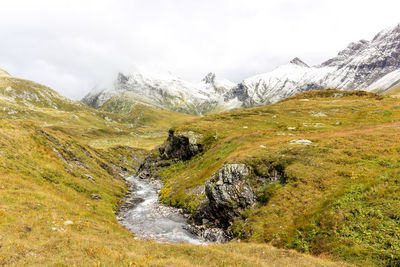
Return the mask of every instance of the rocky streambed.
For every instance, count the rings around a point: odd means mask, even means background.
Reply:
[[[277,163],[268,162],[255,167],[244,163],[226,163],[221,168],[211,175],[204,185],[188,190],[197,198],[198,204],[195,210],[184,210],[188,215],[183,215],[183,211],[169,206],[163,205],[158,202],[158,192],[163,185],[157,171],[176,162],[189,160],[197,154],[202,152],[202,145],[195,142],[191,142],[189,138],[181,134],[176,135],[170,130],[168,139],[160,146],[151,151],[139,168],[136,175],[127,179],[132,184],[130,193],[125,202],[120,208],[119,219],[124,226],[135,234],[138,238],[163,242],[185,242],[199,244],[207,244],[205,240],[215,243],[221,243],[229,241],[236,237],[233,231],[233,224],[236,219],[240,219],[243,212],[255,206],[258,202],[257,196],[263,195],[265,186],[275,183],[286,184],[286,179],[284,172],[284,166]]]
[[[185,229],[191,229],[185,217],[179,209],[158,203],[158,192],[162,186],[161,181],[139,179],[137,176],[131,176],[126,179],[130,184],[130,192],[121,206],[118,218],[121,224],[134,234],[136,239],[151,240],[161,242],[168,242],[177,243],[182,242],[196,244],[207,244],[207,242],[198,236]]]

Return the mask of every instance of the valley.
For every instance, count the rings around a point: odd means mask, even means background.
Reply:
[[[215,266],[219,265],[242,266],[290,265],[295,266],[335,266],[331,259],[314,257],[291,250],[281,249],[265,244],[234,242],[225,244],[201,246],[185,244],[168,244],[137,240],[118,221],[116,215],[128,188],[124,177],[135,174],[150,149],[162,143],[168,136],[168,129],[194,119],[190,116],[156,110],[148,107],[135,106],[132,116],[93,109],[78,102],[65,99],[49,88],[36,83],[8,76],[0,78],[1,111],[0,138],[0,265],[7,266],[139,266],[143,265],[158,266],[172,265],[193,266]]]
[[[0,69],[0,265],[11,266],[320,266],[400,266],[399,159],[400,148],[399,49],[400,25],[379,33],[371,40],[352,43],[335,57],[317,66],[309,66],[298,58],[268,73],[256,75],[236,84],[210,73],[198,83],[191,83],[171,74],[137,73],[118,73],[112,84],[99,85],[80,101],[69,100],[47,86],[12,76]]]

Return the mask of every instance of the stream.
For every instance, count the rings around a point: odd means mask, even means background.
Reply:
[[[161,186],[141,179],[135,176],[131,176],[126,179],[132,185],[130,196],[125,200],[129,205],[120,211],[118,218],[121,224],[134,234],[136,239],[151,240],[159,242],[181,243],[180,242],[195,244],[207,244],[206,241],[184,229],[185,226],[189,226],[184,216],[178,209],[158,203],[158,190]]]

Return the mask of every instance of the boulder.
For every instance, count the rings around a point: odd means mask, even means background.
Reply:
[[[246,179],[250,173],[250,169],[244,164],[226,164],[211,177],[206,183],[205,190],[208,201],[208,212],[210,216],[217,225],[225,228],[229,227],[233,220],[243,212],[243,210],[256,203],[256,196]]]

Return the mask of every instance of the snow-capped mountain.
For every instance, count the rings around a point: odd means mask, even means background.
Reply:
[[[349,44],[347,48],[338,53],[336,57],[330,59],[318,66],[310,67],[298,58],[293,59],[289,64],[281,66],[271,72],[254,76],[245,80],[225,95],[226,101],[235,98],[240,99],[245,107],[273,103],[299,92],[318,89],[331,88],[335,88],[345,90],[362,90],[383,92],[400,82],[400,24],[389,30],[384,30],[379,33],[370,41],[362,40],[358,42]]]
[[[365,90],[383,93],[400,84],[400,23],[396,27],[379,32],[371,41],[363,40],[350,44],[335,57],[317,66],[309,66],[297,57],[287,64],[279,67],[270,72],[254,76],[246,79],[239,84],[235,84],[227,80],[218,78],[212,73],[208,74],[199,84],[191,83],[171,74],[156,74],[140,72],[135,72],[128,74],[119,73],[112,85],[98,87],[88,94],[82,101],[94,107],[100,107],[110,98],[117,96],[130,98],[131,103],[133,98],[137,103],[192,114],[202,114],[228,110],[241,107],[249,107],[273,103],[302,91],[315,90],[327,88],[335,88],[345,90]]]
[[[102,106],[108,100],[113,97],[121,95],[125,97],[133,98],[137,103],[180,112],[199,115],[210,112],[216,109],[221,110],[226,110],[232,108],[228,105],[232,103],[239,106],[235,100],[224,101],[223,95],[237,85],[225,79],[218,79],[215,74],[210,73],[200,82],[196,84],[185,81],[179,77],[173,75],[169,73],[163,73],[135,72],[131,74],[118,73],[114,83],[110,86],[100,86],[96,88],[82,99],[84,103],[97,108]]]

